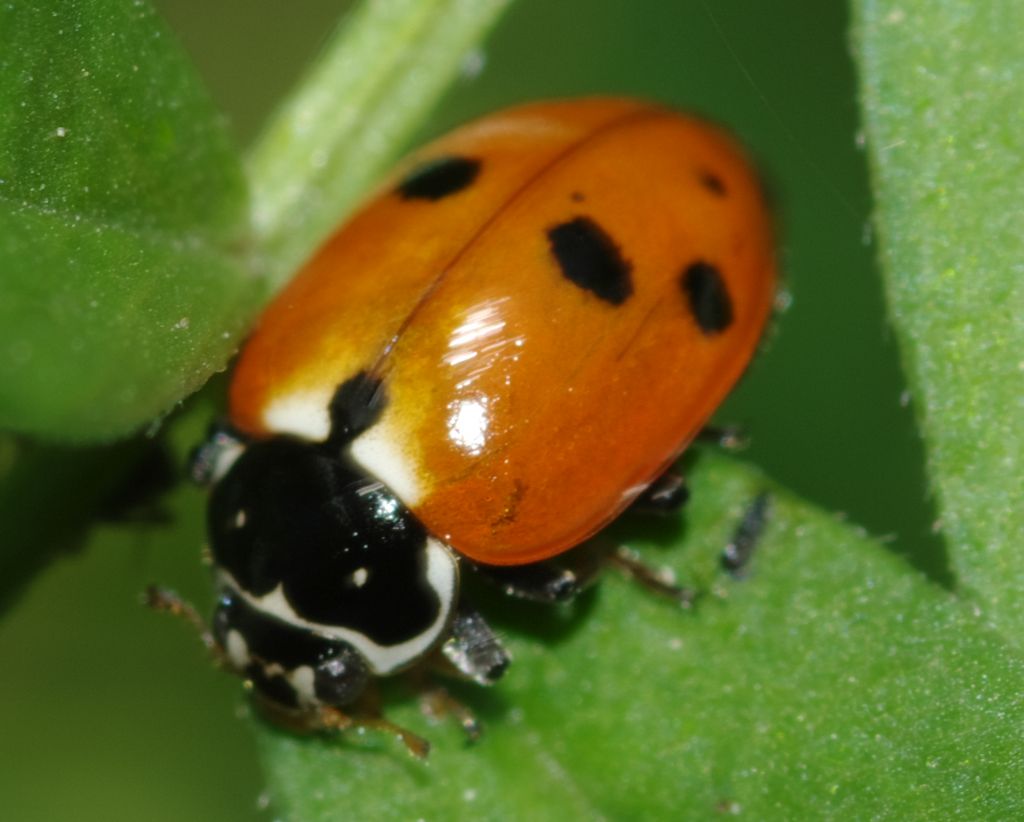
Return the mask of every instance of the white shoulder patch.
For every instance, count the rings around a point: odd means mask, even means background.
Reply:
[[[270,402],[263,413],[263,422],[267,429],[279,434],[291,434],[307,440],[320,442],[326,440],[330,433],[330,422],[328,407],[331,399],[329,395],[318,391],[293,392]]]
[[[381,481],[402,500],[405,505],[411,508],[415,507],[423,497],[425,491],[415,464],[410,456],[401,447],[397,439],[389,434],[389,427],[386,420],[382,420],[357,437],[349,447],[349,452],[354,461],[372,477]]]

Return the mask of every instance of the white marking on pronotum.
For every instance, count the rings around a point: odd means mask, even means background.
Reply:
[[[251,661],[246,640],[238,630],[232,629],[227,634],[225,650],[227,656],[233,666],[240,671],[244,671]]]
[[[303,665],[296,668],[287,674],[286,678],[290,683],[299,697],[300,701],[310,704],[315,704],[319,702],[315,693],[315,674],[313,668],[307,665]]]
[[[429,585],[436,593],[440,601],[439,612],[433,623],[413,638],[392,646],[380,645],[358,631],[340,626],[317,623],[305,619],[297,614],[285,597],[280,585],[264,597],[255,597],[240,587],[232,575],[223,569],[219,571],[219,582],[234,591],[252,606],[262,612],[294,626],[305,628],[320,636],[347,642],[363,655],[373,673],[377,675],[388,675],[396,672],[422,656],[439,641],[449,622],[451,611],[457,595],[458,571],[456,560],[448,547],[434,538],[428,538],[426,579]],[[229,646],[229,656],[234,660]]]
[[[284,676],[296,692],[300,700],[308,704],[314,704],[318,701],[315,692],[315,673],[312,667],[304,665],[288,671],[276,662],[261,662],[260,666],[267,677]],[[253,661],[246,639],[238,629],[232,629],[227,633],[225,652],[232,666],[240,672],[244,673]]]
[[[389,427],[385,421],[372,427],[358,437],[351,443],[349,452],[354,461],[358,464],[372,477],[381,481],[409,507],[417,506],[423,495],[423,489],[416,469],[405,452],[397,443],[397,439],[389,434]]]

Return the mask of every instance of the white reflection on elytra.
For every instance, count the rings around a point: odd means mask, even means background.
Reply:
[[[479,397],[453,401],[449,406],[448,428],[450,440],[470,455],[477,455],[481,453],[486,442],[486,436],[489,423],[487,397]]]
[[[443,363],[456,371],[452,376],[457,390],[456,398],[449,403],[447,425],[450,441],[461,450],[472,456],[480,455],[486,444],[493,398],[482,391],[474,390],[474,385],[482,374],[518,361],[523,341],[521,336],[510,337],[506,332],[506,321],[502,315],[503,304],[508,301],[507,296],[468,310],[464,318],[451,333],[448,340],[448,349],[442,359]],[[511,378],[506,368],[504,384],[510,386]]]

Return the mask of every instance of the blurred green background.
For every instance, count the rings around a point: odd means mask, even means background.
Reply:
[[[875,535],[892,535],[894,548],[940,579],[945,573],[941,547],[931,535],[920,448],[906,403],[897,355],[886,325],[871,241],[864,158],[859,149],[855,81],[847,44],[847,9],[839,0],[705,1],[522,0],[514,6],[420,136],[430,137],[474,115],[532,98],[601,93],[635,94],[703,112],[735,130],[759,159],[777,199],[782,262],[792,306],[780,316],[762,355],[718,418],[746,425],[753,441],[745,456],[779,481],[826,509],[842,513]],[[0,794],[5,800],[4,818],[14,820],[96,819],[203,820],[270,818],[261,808],[261,780],[238,681],[215,672],[185,627],[139,607],[138,594],[150,580],[169,584],[204,602],[207,573],[200,563],[202,495],[184,486],[164,506],[178,525],[99,525],[89,534],[80,551],[44,571],[0,623]],[[263,119],[322,43],[337,19],[339,2],[308,0],[287,8],[270,0],[164,0],[157,5],[195,60],[242,146],[253,137]]]

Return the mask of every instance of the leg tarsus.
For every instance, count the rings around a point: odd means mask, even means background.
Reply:
[[[212,655],[218,665],[226,666],[226,661],[223,650],[204,620],[193,605],[182,598],[175,591],[150,584],[142,595],[143,604],[156,611],[168,613],[185,621],[195,630],[203,644]]]
[[[660,515],[676,513],[683,507],[689,498],[689,491],[682,475],[673,470],[669,470],[654,480],[637,498],[630,506],[630,510],[637,513]]]
[[[423,691],[420,698],[421,710],[429,719],[440,721],[448,717],[453,717],[463,730],[469,742],[474,743],[478,741],[482,734],[482,726],[471,709],[455,698],[443,686],[436,686]]]
[[[424,760],[428,757],[431,746],[428,740],[380,716],[381,717],[346,717],[350,722],[349,727],[362,728],[395,736],[405,747],[409,753],[417,759]],[[341,710],[334,708],[325,708],[321,710],[340,714]]]
[[[371,708],[369,713],[358,712],[350,713],[334,706],[322,705],[306,710],[287,709],[257,695],[255,702],[262,713],[276,725],[299,734],[336,733],[364,730],[395,736],[416,759],[426,759],[430,750],[430,743],[422,737],[388,720]]]
[[[695,437],[696,441],[715,445],[728,451],[733,452],[742,450],[749,445],[749,438],[741,425],[727,425],[723,426],[707,425]]]
[[[336,706],[321,705],[299,713],[299,717],[305,719],[307,732],[327,733],[334,732],[369,731],[395,737],[402,743],[409,753],[418,759],[426,759],[431,747],[428,740],[388,720],[382,712],[380,691],[376,688],[370,688],[346,710]]]
[[[636,552],[624,546],[618,546],[608,556],[607,562],[657,595],[670,599],[685,608],[692,607],[696,597],[695,591],[678,585],[673,572],[665,568],[654,568],[642,562]]]
[[[736,528],[729,543],[723,551],[721,558],[722,566],[734,577],[738,578],[742,577],[766,525],[770,508],[771,498],[769,492],[763,491],[754,498]]]

